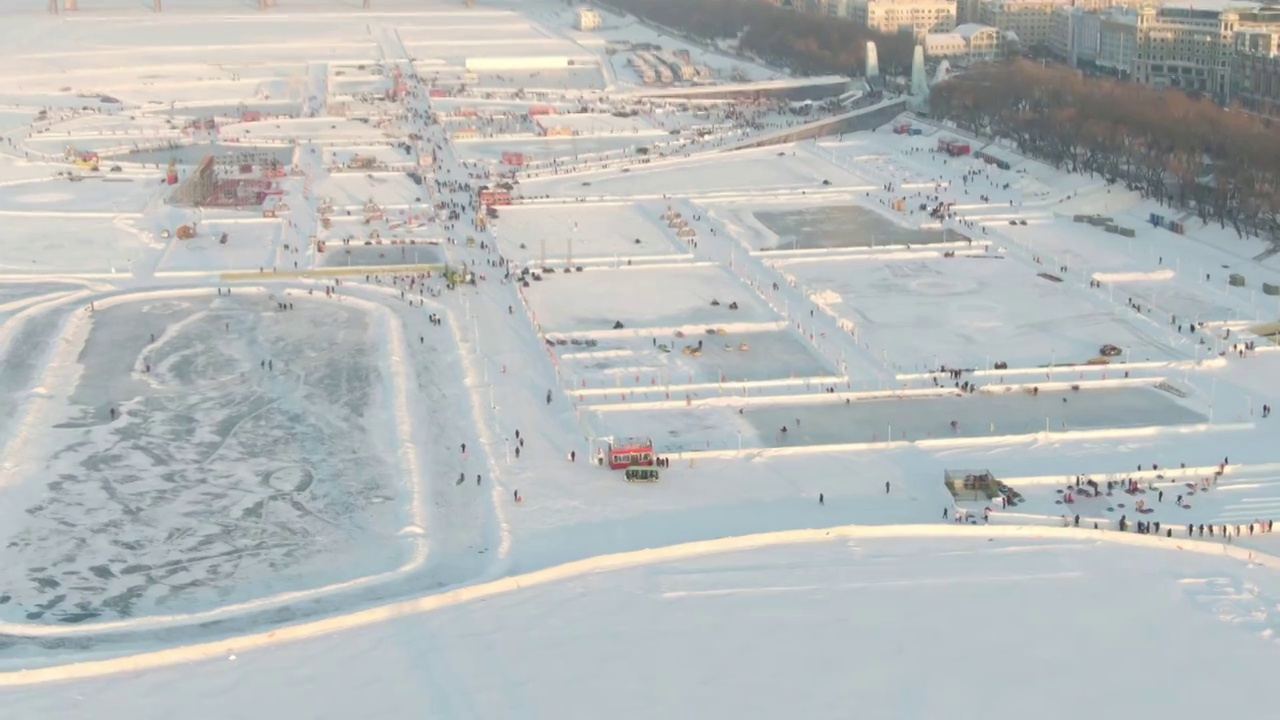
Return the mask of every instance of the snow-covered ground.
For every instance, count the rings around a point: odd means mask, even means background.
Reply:
[[[797,713],[806,717],[841,717],[850,706],[881,709],[888,716],[979,718],[1020,716],[1030,707],[1042,718],[1078,718],[1073,704],[1045,701],[1079,670],[1080,660],[1121,643],[1158,657],[1213,656],[1190,682],[1161,663],[1139,662],[1121,674],[1103,673],[1089,682],[1089,700],[1097,717],[1124,717],[1133,706],[1161,716],[1248,715],[1270,702],[1269,690],[1254,671],[1274,663],[1278,581],[1269,571],[1234,559],[1182,553],[1171,548],[1110,545],[1081,537],[1037,537],[852,538],[706,554],[580,575],[259,652],[244,652],[197,665],[78,683],[74,694],[38,688],[12,690],[7,699],[41,717],[87,718],[104,708],[141,720],[193,712],[219,717],[283,713],[303,717],[397,717],[408,707],[443,717],[547,716],[632,718],[729,716],[763,718]],[[644,673],[618,669],[621,647],[628,665],[643,664]],[[1001,690],[974,697],[974,688],[994,684]],[[286,690],[306,683],[305,694]]]
[[[661,203],[599,205],[584,207],[569,205],[547,206],[515,206],[502,209],[493,229],[503,256],[524,265],[541,265],[544,257],[548,265],[558,266],[562,263],[592,261],[616,264],[639,257],[687,255],[687,245],[661,217],[665,211]]]
[[[350,206],[361,207],[371,202],[380,206],[404,207],[422,203],[426,194],[422,187],[414,184],[405,173],[397,172],[349,172],[332,175],[316,185],[314,189],[318,195],[329,200],[336,206]]]
[[[556,273],[547,275],[524,292],[537,323],[547,332],[601,331],[613,329],[615,323],[622,323],[622,329],[695,328],[694,332],[742,323],[770,322],[778,319],[759,297],[751,293],[734,277],[721,268],[709,266],[654,266],[590,270],[580,273]],[[736,301],[738,309],[729,308]]]
[[[1280,395],[1280,352],[1250,328],[1280,320],[1280,300],[1261,291],[1280,277],[1262,242],[1189,222],[1184,236],[1145,223],[1159,205],[995,148],[1011,171],[932,151],[950,129],[903,137],[884,130],[746,151],[728,147],[807,120],[774,107],[702,107],[643,98],[613,42],[655,42],[747,91],[802,81],[609,13],[601,33],[572,31],[572,8],[545,0],[503,6],[375,0],[374,5],[283,5],[266,12],[213,0],[152,11],[116,0],[61,15],[6,0],[0,86],[0,434],[0,716],[18,718],[532,716],[846,717],[851,706],[869,717],[1069,717],[1083,706],[1061,693],[1086,683],[1089,713],[1104,717],[1255,712],[1267,702],[1255,671],[1274,666],[1280,539],[1261,525],[1280,512],[1280,464],[1266,408]],[[183,184],[207,155],[225,158],[218,177],[253,175],[276,197],[267,208],[223,185],[206,188],[224,207],[194,207],[162,179],[171,158]],[[594,460],[622,436],[650,437],[663,460],[660,483],[629,483]],[[952,497],[941,479],[954,469],[985,469],[1023,494],[1016,507]],[[1089,657],[1211,657],[1188,676],[1148,662],[1080,681]],[[1140,482],[1140,491],[1083,498],[1075,478]],[[515,203],[485,213],[476,190],[506,180]],[[538,137],[529,111],[542,104],[558,112],[541,122],[579,136]],[[1126,238],[1072,218],[1094,213],[1135,231]],[[105,152],[99,171],[67,154],[68,149]],[[339,169],[360,153],[390,170]],[[526,152],[525,167],[501,166],[503,152]],[[1135,520],[1162,522],[1161,532],[1133,533]],[[466,124],[485,140],[452,140]]]
[[[128,217],[84,218],[68,213],[4,217],[5,232],[0,233],[0,274],[12,275],[25,274],[37,275],[66,273],[79,274],[126,273],[132,262],[158,246],[147,234],[135,226],[136,220]]]
[[[228,270],[253,270],[274,265],[278,243],[282,233],[281,224],[273,219],[251,218],[243,222],[211,220],[201,224],[197,236],[188,240],[170,243],[157,269],[166,272],[180,272],[207,271],[211,269]],[[224,232],[227,238],[226,244],[221,241]]]
[[[1161,327],[1154,333],[1145,321],[1095,295],[1083,295],[1077,286],[1047,280],[1037,274],[1040,266],[1024,264],[1017,259],[982,255],[969,257],[809,262],[783,266],[782,271],[812,292],[817,303],[858,327],[859,339],[906,371],[921,372],[939,367],[988,368],[1001,361],[1020,367],[1064,363],[1082,363],[1099,356],[1100,347],[1108,343],[1123,349],[1131,361],[1166,360],[1180,357]],[[1035,304],[1018,302],[1027,297],[1039,298]]]

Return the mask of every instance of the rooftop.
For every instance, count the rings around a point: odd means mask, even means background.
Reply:
[[[995,30],[990,26],[978,23],[967,23],[959,25],[955,28],[954,33],[966,39],[970,39],[976,34],[985,30]]]

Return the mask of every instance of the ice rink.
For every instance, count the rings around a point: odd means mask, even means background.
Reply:
[[[777,237],[776,242],[765,246],[751,248],[756,250],[775,249],[822,249],[875,247],[885,245],[923,245],[939,243],[959,238],[939,229],[916,229],[899,225],[875,211],[857,206],[843,206],[755,212],[754,217]]]
[[[830,375],[836,372],[824,362],[791,330],[763,332],[735,332],[718,335],[658,338],[658,343],[667,345],[670,351],[662,351],[648,338],[603,338],[595,348],[571,345],[557,348],[563,371],[575,378],[574,387],[580,387],[584,381],[588,387],[650,385],[652,380],[658,384],[709,383],[755,381]],[[704,348],[700,356],[685,355],[681,348],[704,341]]]
[[[439,246],[424,243],[412,244],[397,244],[365,245],[356,243],[344,245],[339,242],[334,242],[327,245],[324,253],[320,255],[317,264],[324,267],[362,266],[369,267],[426,264],[439,264],[444,262],[445,254]]]
[[[100,309],[92,315],[87,341],[74,360],[83,367],[70,387],[51,387],[51,402],[24,422],[50,425],[36,437],[10,445],[6,457],[14,471],[6,495],[0,563],[0,618],[11,621],[67,623],[197,611],[280,592],[330,583],[393,568],[405,561],[412,547],[392,534],[401,526],[405,495],[383,437],[371,431],[385,407],[382,352],[372,317],[353,307],[290,296],[294,311],[277,311],[274,298],[246,291],[242,296],[138,300]]]
[[[990,394],[844,402],[837,397],[817,403],[745,405],[741,415],[736,407],[698,407],[599,413],[600,421],[618,436],[651,436],[659,449],[667,452],[735,449],[740,435],[743,448],[756,448],[884,442],[891,431],[894,441],[962,437],[987,437],[1064,431],[1177,425],[1204,422],[1204,415],[1177,402],[1172,396],[1151,388],[1119,388],[1093,391]],[[955,432],[949,427],[952,420],[959,424]]]

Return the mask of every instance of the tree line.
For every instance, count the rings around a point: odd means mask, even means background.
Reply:
[[[1069,171],[1096,174],[1172,206],[1191,209],[1203,220],[1280,242],[1280,130],[1236,109],[1230,111],[1175,90],[1161,91],[1122,81],[1086,77],[1074,70],[1021,60],[977,66],[935,87],[931,95],[932,113],[974,133],[1013,141],[1022,152]],[[710,44],[737,37],[739,50],[799,74],[864,74],[866,41],[875,41],[883,73],[908,75],[915,40],[908,34],[885,36],[845,20],[789,11],[760,0],[596,0],[604,4]]]
[[[1120,81],[1085,77],[1071,69],[1021,60],[977,67],[933,88],[930,98],[931,113],[976,134],[1011,140],[1024,153],[1073,172],[1096,174],[1164,203],[1194,211],[1202,220],[1280,242],[1280,130],[1236,109],[1226,110],[1209,101],[1172,90],[1163,91]]]
[[[875,41],[882,71],[905,74],[909,71],[915,40],[908,34],[883,35],[846,19],[817,16],[783,9],[761,0],[597,0],[602,4],[677,31],[707,43],[737,38],[739,49],[775,66],[803,75],[833,74],[859,76],[865,73],[867,41]]]

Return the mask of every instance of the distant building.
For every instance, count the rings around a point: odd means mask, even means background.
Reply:
[[[1035,46],[1049,46],[1054,32],[1054,14],[1057,9],[1071,4],[1070,0],[984,0],[979,6],[979,22],[994,27],[1003,32],[1015,34],[1023,47],[1028,48]]]
[[[1100,67],[1113,72],[1124,79],[1132,76],[1137,44],[1137,14],[1129,11],[1114,11],[1100,19],[1098,48],[1095,64]]]
[[[1203,92],[1223,102],[1229,98],[1237,52],[1236,35],[1248,31],[1264,36],[1280,30],[1280,8],[1262,6],[1256,3],[1216,0],[1183,0],[1183,4],[1171,4],[1139,9],[1137,19],[1137,44],[1132,74],[1136,81],[1156,87],[1176,87],[1195,92]],[[1240,66],[1253,68],[1255,61],[1242,61]],[[1265,56],[1263,52],[1249,53],[1246,44],[1243,53]]]
[[[924,39],[924,47],[926,56],[932,59],[943,58],[963,58],[967,53],[967,46],[963,37],[953,31],[949,33],[928,33]]]
[[[991,60],[1002,54],[1002,41],[1003,35],[998,29],[979,24],[969,23],[958,26],[954,31],[947,33],[929,33],[924,40],[925,53],[929,58],[946,58],[954,60],[968,61]]]
[[[1239,102],[1245,109],[1270,117],[1280,117],[1280,32],[1261,29],[1238,31],[1234,38],[1234,55],[1231,68],[1229,100]]]
[[[853,0],[850,6],[851,18],[858,24],[885,34],[909,33],[921,41],[930,33],[944,33],[952,31],[956,26],[956,0]]]
[[[575,24],[575,28],[580,31],[594,31],[600,29],[602,25],[602,19],[600,15],[596,10],[588,8],[580,8],[576,10]]]

